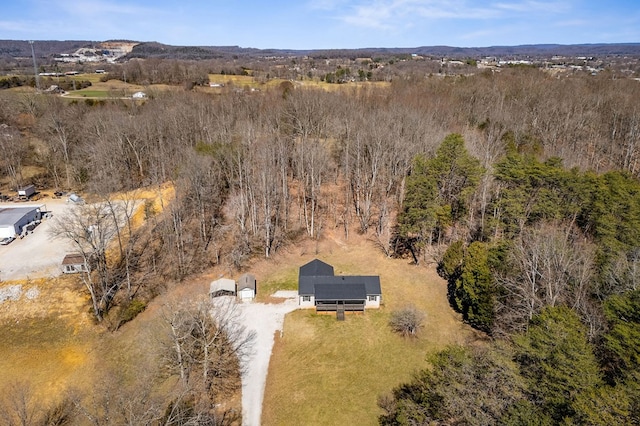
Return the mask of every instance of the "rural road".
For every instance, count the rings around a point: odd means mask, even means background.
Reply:
[[[274,297],[283,298],[283,303],[275,304],[253,303],[243,303],[239,305],[242,314],[241,318],[248,331],[255,331],[256,339],[252,353],[247,362],[247,369],[242,378],[242,396],[243,426],[259,426],[261,422],[262,405],[270,358],[274,342],[274,334],[278,331],[282,332],[285,315],[298,308],[297,298],[297,291],[275,292]]]

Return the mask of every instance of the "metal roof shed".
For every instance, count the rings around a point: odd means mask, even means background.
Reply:
[[[236,282],[232,279],[225,278],[221,278],[210,283],[210,291],[209,293],[211,298],[229,295],[235,296],[236,292]]]

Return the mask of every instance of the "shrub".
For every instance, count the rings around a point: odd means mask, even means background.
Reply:
[[[408,306],[397,311],[392,312],[389,324],[393,331],[405,337],[416,337],[419,331],[423,327],[423,323],[425,318],[425,314],[414,306]]]

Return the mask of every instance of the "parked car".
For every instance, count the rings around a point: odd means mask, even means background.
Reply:
[[[15,238],[13,237],[7,237],[0,240],[0,245],[7,245],[13,241],[14,241]]]

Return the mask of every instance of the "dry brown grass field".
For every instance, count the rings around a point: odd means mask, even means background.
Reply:
[[[18,301],[5,300],[0,305],[0,389],[13,384],[27,384],[37,400],[46,404],[56,402],[58,396],[71,387],[82,389],[90,385],[92,366],[96,359],[96,347],[102,334],[101,330],[94,325],[88,310],[89,303],[77,278],[68,276],[52,279],[25,280],[1,283],[0,288],[21,285],[23,293]],[[25,295],[30,291],[35,292],[38,296],[30,298]]]

